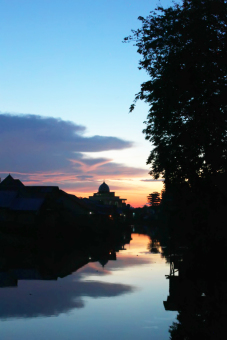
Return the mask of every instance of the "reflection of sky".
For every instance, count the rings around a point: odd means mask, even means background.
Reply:
[[[95,281],[81,282],[79,275],[75,276],[71,275],[63,279],[56,281],[19,281],[19,285],[18,288],[10,289],[5,288],[0,290],[0,299],[1,303],[0,312],[0,318],[21,317],[25,318],[29,317],[46,316],[58,315],[61,313],[66,313],[75,308],[83,308],[85,305],[82,296],[88,296],[94,298],[117,296],[134,290],[132,286],[113,283],[114,284]]]
[[[61,339],[70,339],[75,337],[79,339],[139,339],[146,339],[152,336],[156,339],[168,339],[168,328],[176,316],[176,312],[166,312],[162,304],[168,294],[168,281],[164,276],[169,273],[169,268],[159,254],[150,254],[146,252],[149,241],[147,236],[134,234],[130,245],[126,245],[126,250],[121,250],[117,255],[117,261],[109,261],[104,268],[98,262],[88,264],[70,276],[53,282],[43,281],[19,281],[19,288],[5,288],[0,290],[1,299],[0,316],[6,322],[1,322],[0,333],[1,339],[46,339],[50,338]],[[13,319],[9,317],[22,317],[23,319]]]

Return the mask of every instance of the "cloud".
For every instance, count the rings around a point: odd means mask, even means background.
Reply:
[[[76,308],[83,308],[85,305],[84,296],[88,296],[92,298],[107,297],[119,296],[128,293],[132,293],[135,289],[133,286],[115,283],[108,283],[97,281],[81,281],[81,275],[71,275],[65,278],[55,281],[27,281],[25,280],[19,284],[17,288],[8,288],[0,289],[1,306],[0,311],[0,319],[19,318],[17,317],[26,318],[58,315],[62,313],[66,313]]]
[[[163,179],[141,179],[142,182],[157,182],[161,181],[161,182],[165,180]]]
[[[3,139],[12,145],[16,142],[20,144],[16,146],[30,151],[35,147],[37,151],[46,148],[57,151],[66,151],[67,153],[76,152],[92,152],[114,150],[124,149],[132,146],[132,142],[127,141],[114,137],[106,137],[97,135],[92,137],[84,137],[83,134],[86,130],[85,126],[78,125],[72,122],[50,117],[43,117],[36,115],[20,115],[0,114],[0,132]]]
[[[0,114],[0,124],[1,144],[5,146],[0,149],[1,162],[7,167],[13,168],[14,171],[26,171],[29,163],[29,167],[32,171],[53,170],[67,166],[71,162],[80,162],[82,152],[93,152],[113,150],[119,150],[132,147],[132,143],[115,137],[106,137],[100,136],[86,137],[82,135],[86,130],[85,126],[76,125],[75,123],[54,118],[45,118],[34,115],[25,115],[15,116],[8,114]]]
[[[147,170],[124,166],[123,164],[114,163],[111,158],[95,158],[87,157],[82,153],[87,152],[97,152],[115,150],[121,150],[133,147],[133,143],[122,139],[110,136],[95,136],[89,137],[83,136],[87,128],[69,121],[64,121],[60,119],[33,115],[14,115],[13,114],[0,114],[0,130],[1,142],[0,155],[1,159],[0,166],[0,172],[3,177],[9,173],[20,179],[28,185],[40,184],[49,185],[59,185],[64,189],[80,188],[85,183],[94,183],[96,189],[98,180],[105,178],[127,178],[144,175]]]

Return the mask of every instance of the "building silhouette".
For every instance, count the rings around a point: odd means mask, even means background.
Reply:
[[[81,216],[89,215],[91,211],[89,207],[80,199],[74,195],[69,194],[60,189],[56,186],[25,186],[19,179],[15,179],[9,174],[0,184],[0,221],[10,223],[34,224],[40,216],[45,217],[45,220],[58,220],[60,213],[63,218],[63,221],[72,220],[76,217]]]
[[[115,192],[110,192],[109,186],[104,181],[99,187],[98,192],[93,194],[93,196],[89,196],[89,200],[93,201],[100,204],[107,205],[116,206],[117,208],[124,207],[126,206],[126,202],[125,204],[126,199],[122,199],[118,196],[115,196]]]

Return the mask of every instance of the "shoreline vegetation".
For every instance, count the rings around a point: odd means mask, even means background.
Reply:
[[[151,165],[150,173],[154,179],[164,178],[164,189],[160,201],[157,193],[149,194],[149,200],[155,212],[155,218],[152,224],[156,226],[156,236],[169,245],[169,249],[187,249],[188,257],[192,257],[191,262],[196,266],[196,260],[202,266],[203,261],[206,268],[206,257],[214,257],[215,261],[222,263],[223,268],[227,269],[227,263],[225,254],[227,247],[226,213],[227,207],[227,66],[226,62],[227,54],[227,2],[222,0],[184,0],[166,8],[159,6],[146,17],[139,16],[141,27],[125,38],[124,42],[133,42],[140,56],[139,67],[147,72],[149,79],[141,84],[140,92],[136,94],[134,102],[130,108],[130,112],[134,110],[138,100],[144,101],[149,105],[148,114],[144,131],[145,138],[151,142],[153,147],[146,163]],[[213,249],[217,244],[221,252],[213,254]]]
[[[134,42],[140,55],[139,68],[145,70],[149,76],[149,80],[141,84],[140,92],[136,94],[134,102],[130,108],[130,112],[134,110],[137,100],[143,100],[150,106],[144,131],[145,138],[151,142],[153,147],[147,161],[151,166],[150,174],[156,179],[164,178],[164,190],[160,202],[155,206],[158,198],[156,193],[149,195],[150,203],[154,203],[155,219],[152,223],[156,232],[154,241],[167,246],[162,253],[170,264],[169,285],[169,295],[164,304],[165,309],[178,311],[177,321],[169,328],[170,339],[222,339],[226,331],[227,310],[226,277],[227,262],[226,258],[227,242],[226,216],[227,206],[227,37],[227,2],[222,0],[184,0],[179,3],[173,2],[172,6],[166,8],[159,6],[146,17],[139,16],[141,27],[125,38],[124,42]]]

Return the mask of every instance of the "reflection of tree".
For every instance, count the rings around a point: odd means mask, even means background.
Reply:
[[[213,243],[209,241],[204,237],[200,244],[194,244],[187,249],[184,249],[184,253],[180,256],[180,248],[175,253],[170,255],[170,275],[168,276],[169,282],[169,295],[164,304],[166,310],[174,310],[178,311],[177,322],[174,322],[169,331],[172,339],[194,339],[198,338],[203,339],[222,339],[226,329],[227,311],[226,305],[227,301],[227,296],[226,287],[227,281],[224,279],[223,270],[226,266],[225,250],[221,249],[217,257],[217,252],[212,252],[213,248]]]
[[[148,245],[148,249],[150,252],[155,254],[162,253],[162,248],[160,242],[156,239],[151,239],[150,243]]]
[[[225,337],[226,329],[227,312],[226,307],[226,290],[222,291],[220,286],[216,288],[215,295],[209,295],[195,299],[195,295],[188,295],[188,300],[179,312],[178,316],[177,318],[178,322],[173,323],[169,330],[172,340],[181,339],[187,339],[192,340],[197,339],[222,339]]]

